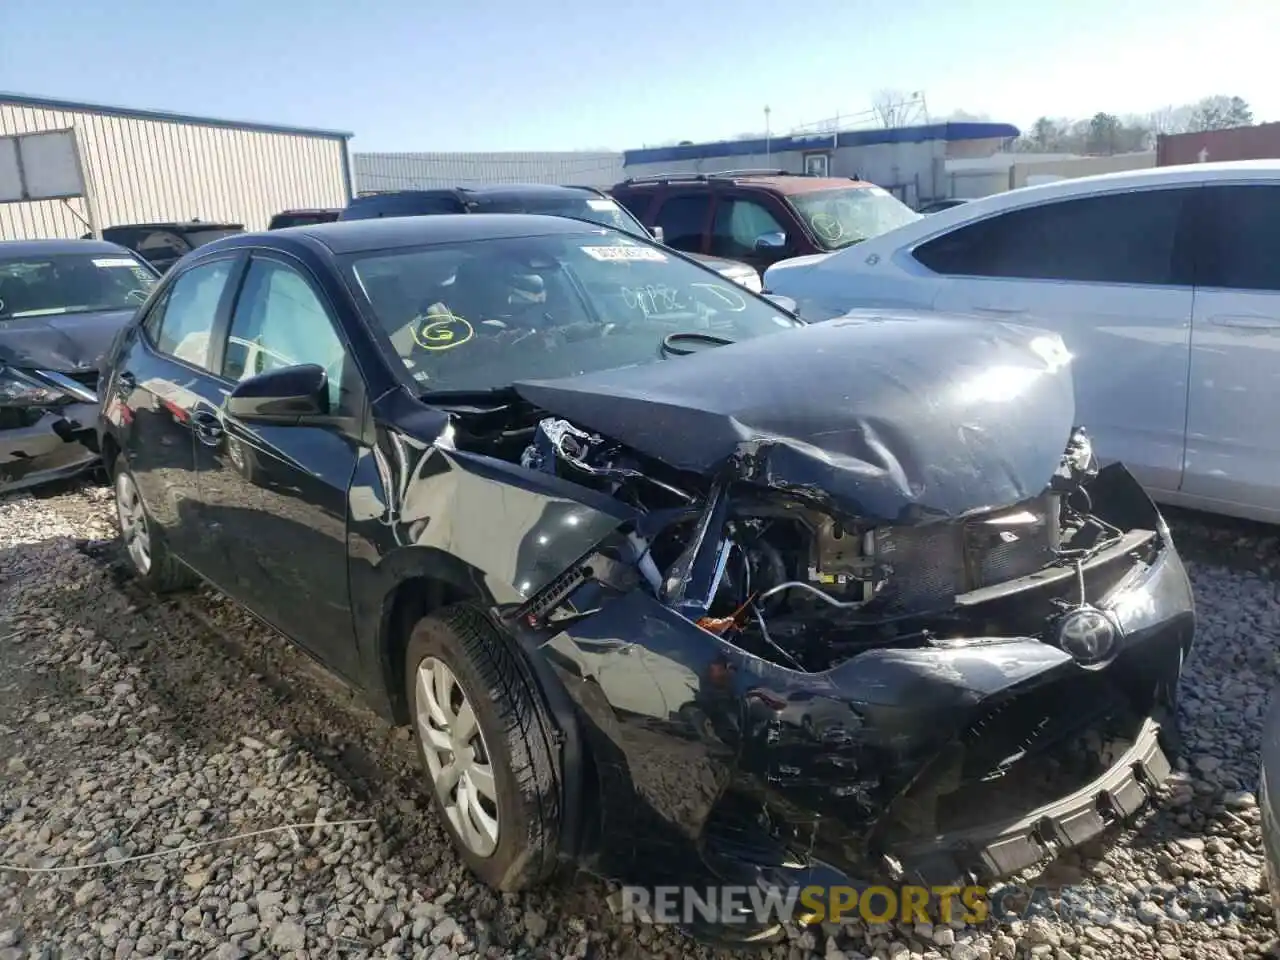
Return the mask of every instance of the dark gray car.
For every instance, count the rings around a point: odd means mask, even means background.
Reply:
[[[89,240],[0,241],[0,492],[8,492],[81,471],[97,463],[96,453],[78,441],[91,437],[96,424],[98,363],[116,335],[145,300],[158,277],[157,271],[130,251],[111,243]]]

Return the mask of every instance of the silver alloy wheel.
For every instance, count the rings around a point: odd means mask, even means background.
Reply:
[[[480,857],[490,857],[498,846],[499,828],[496,788],[492,763],[473,709],[452,671],[441,660],[427,656],[418,665],[416,680],[416,725],[429,772],[449,820],[467,848]]]
[[[126,470],[120,470],[115,482],[117,511],[123,541],[130,557],[138,571],[145,576],[150,571],[152,560],[149,528],[144,508],[134,482]]]

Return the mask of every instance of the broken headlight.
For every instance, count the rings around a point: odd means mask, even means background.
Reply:
[[[0,407],[29,407],[52,406],[63,402],[69,398],[65,392],[38,378],[9,367],[0,367]]]

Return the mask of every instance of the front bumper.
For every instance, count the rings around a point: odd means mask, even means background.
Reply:
[[[822,673],[803,673],[760,660],[700,629],[642,592],[627,593],[540,643],[577,705],[600,782],[599,869],[635,882],[786,887],[895,881],[939,885],[997,881],[1094,837],[1147,803],[1169,771],[1167,734],[1175,716],[1178,678],[1194,637],[1194,606],[1186,572],[1155,507],[1123,468],[1108,469],[1105,494],[1126,503],[1128,538],[1086,563],[1082,571],[1089,602],[1109,613],[1121,632],[1118,653],[1104,665],[1082,665],[1054,643],[1037,609],[1056,597],[1078,597],[1079,577],[1037,574],[1013,590],[1006,585],[963,600],[987,615],[990,631],[951,645],[871,648]],[[1082,766],[1075,746],[1099,741]]]
[[[88,403],[73,403],[43,411],[29,424],[0,430],[0,493],[8,493],[81,473],[97,464],[96,441],[97,405]]]

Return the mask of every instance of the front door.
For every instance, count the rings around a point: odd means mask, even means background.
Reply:
[[[1193,287],[1186,242],[1184,212],[1196,188],[1136,191],[1063,200],[1015,209],[954,230],[916,248],[915,257],[942,277],[934,309],[976,314],[993,320],[1038,326],[1060,334],[1073,357],[1077,423],[1086,427],[1103,462],[1123,461],[1151,491],[1177,492],[1182,478]]]
[[[201,397],[218,381],[212,374],[211,341],[218,319],[228,308],[239,261],[233,255],[193,265],[177,275],[151,307],[141,326],[134,329],[124,347],[105,401],[108,415],[122,428],[123,451],[149,516],[178,556],[204,574],[211,565],[210,542],[195,517],[196,487],[192,414]]]
[[[767,204],[744,193],[720,191],[716,199],[710,241],[710,254],[749,264],[761,273],[769,266],[787,256],[787,248],[756,249],[757,240],[766,235],[781,235],[787,244],[793,243],[783,223]]]
[[[215,532],[225,551],[216,580],[264,619],[306,647],[336,671],[354,680],[359,674],[350,607],[346,536],[348,491],[359,452],[365,391],[341,334],[330,301],[304,266],[288,258],[255,254],[250,259],[222,351],[218,385],[194,414],[203,424],[195,446],[202,522]],[[289,425],[245,423],[226,413],[224,399],[238,381],[280,366],[320,363],[329,373],[330,415]]]
[[[1197,279],[1193,325],[1184,494],[1213,501],[1218,506],[1243,505],[1251,516],[1280,521],[1280,416],[1276,413],[1280,392],[1280,232],[1280,184],[1267,184],[1207,185],[1201,192],[1202,215],[1197,233]]]

